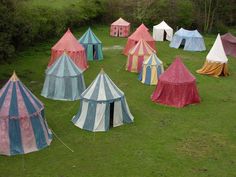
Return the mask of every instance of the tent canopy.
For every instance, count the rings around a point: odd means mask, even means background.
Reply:
[[[176,58],[175,60],[169,67],[160,77],[160,79],[164,82],[176,84],[184,84],[186,83],[195,81],[195,78],[189,71],[182,62],[180,58]]]
[[[0,91],[0,154],[9,155],[24,154],[39,150],[50,145],[52,139],[52,135],[50,129],[48,129],[46,121],[44,117],[44,107],[43,103],[34,96],[25,86],[18,78],[14,71],[12,76],[2,89]]]
[[[230,33],[227,33],[221,36],[223,46],[226,54],[231,56],[236,57],[236,37],[234,36]]]
[[[124,54],[127,55],[128,55],[130,49],[131,49],[137,44],[140,39],[142,39],[146,41],[155,51],[156,49],[155,42],[151,35],[150,34],[147,27],[143,24],[141,24],[136,30],[128,39],[127,43],[123,51]]]
[[[93,32],[90,27],[88,29],[79,40],[79,43],[82,44],[100,44],[102,43],[98,38]]]
[[[152,53],[156,53],[156,52],[145,40],[141,39],[140,39],[136,45],[129,51],[129,55],[138,55],[136,56],[149,55],[149,57]]]
[[[124,96],[124,93],[119,89],[102,69],[100,73],[88,88],[81,94],[81,98],[84,99],[91,101],[95,101],[99,102],[104,101],[108,101],[118,99]]]
[[[69,28],[67,31],[57,43],[52,47],[51,52],[51,58],[49,63],[48,66],[49,67],[62,55],[65,50],[79,68],[80,67],[83,70],[87,69],[88,66],[87,63],[86,55],[85,50],[83,47],[77,40],[71,32]]]
[[[206,50],[204,40],[202,35],[196,30],[187,30],[182,28],[175,33],[173,38],[170,44],[170,47],[177,48],[178,48],[182,45],[184,45],[184,50],[191,51],[202,51]]]
[[[165,40],[164,37],[165,36],[164,34],[166,31],[166,40],[167,40],[171,41],[172,39],[173,33],[173,29],[164,21],[163,20],[160,24],[153,26],[153,38],[157,41],[161,41]]]
[[[225,53],[221,39],[220,35],[218,34],[216,39],[211,49],[206,58],[209,61],[223,63],[227,63],[228,61],[228,59]]]
[[[78,67],[77,67],[70,57],[64,52],[62,55],[51,67],[46,70],[46,76],[43,88],[41,95],[47,98],[50,98],[56,100],[75,100],[79,99],[81,94],[85,89],[85,85],[84,78],[82,72],[82,70]]]
[[[136,30],[129,38],[130,39],[137,41],[141,40],[139,39],[144,39],[146,41],[154,41],[154,40],[150,34],[148,28],[143,24],[141,24]]]
[[[120,18],[111,24],[111,25],[120,26],[129,26],[130,24],[130,23],[126,21],[120,17]]]

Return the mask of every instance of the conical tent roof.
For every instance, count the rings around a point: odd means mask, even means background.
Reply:
[[[182,84],[195,81],[195,78],[189,71],[182,62],[180,58],[176,58],[175,60],[164,73],[160,76],[159,80],[170,83],[177,84]]]
[[[148,59],[143,61],[143,65],[153,66],[156,65],[162,65],[163,63],[157,56],[155,53],[152,53]]]
[[[79,40],[80,43],[83,44],[100,44],[102,43],[93,32],[90,27],[89,29],[88,27],[88,29]]]
[[[70,52],[84,50],[83,46],[80,44],[79,44],[77,40],[71,32],[69,28],[67,31],[62,37],[52,48],[52,50],[59,50],[63,51],[65,50],[69,52],[70,50]]]
[[[218,33],[218,35],[211,49],[206,58],[209,61],[224,63],[227,63],[228,59],[225,53],[222,43],[220,35]]]
[[[162,22],[157,25],[154,26],[154,28],[159,29],[173,29],[163,20]]]
[[[236,44],[236,37],[234,36],[230,33],[227,33],[221,36],[222,41],[223,40],[226,40],[230,42],[231,43],[232,43]]]
[[[131,24],[130,23],[121,18],[119,18],[119,19],[112,23],[111,25],[123,26],[127,26]]]
[[[124,96],[124,94],[113,82],[106,73],[102,69],[101,71],[96,78],[91,84],[81,95],[82,99],[84,99],[92,101],[107,101],[116,99],[120,98]]]
[[[156,52],[153,48],[152,50],[152,46],[151,48],[150,46],[145,40],[141,39],[139,41],[129,52],[130,55],[135,55],[139,56],[146,55],[151,55],[151,54]]]
[[[153,37],[151,36],[149,32],[147,27],[143,24],[141,24],[136,30],[129,38],[130,39],[137,40],[144,39],[146,41],[154,41]]]
[[[81,74],[82,72],[82,70],[78,67],[77,66],[68,55],[67,55],[65,51],[56,61],[51,67],[47,69],[46,74],[48,75],[52,75],[58,77],[71,77],[75,76],[75,77]]]
[[[14,72],[10,79],[9,80],[6,84],[0,91],[0,118],[18,119],[26,117],[30,117],[30,116],[41,112],[44,108],[43,103],[39,100],[32,94],[30,90],[27,89],[23,83],[19,80],[17,76]]]

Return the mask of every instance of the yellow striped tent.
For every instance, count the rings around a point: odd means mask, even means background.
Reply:
[[[164,72],[163,62],[159,59],[155,53],[153,53],[148,59],[143,62],[143,65],[142,70],[139,75],[139,80],[143,83],[149,85],[156,85],[158,81],[159,76]]]
[[[153,53],[156,53],[156,51],[152,48],[150,46],[145,40],[141,39],[139,41],[129,52],[127,60],[126,69],[127,70],[131,72],[140,72],[142,68],[143,61],[147,60],[149,56]]]

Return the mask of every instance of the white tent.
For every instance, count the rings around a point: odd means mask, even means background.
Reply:
[[[211,49],[206,58],[206,60],[202,68],[196,71],[198,72],[196,73],[210,75],[217,77],[222,76],[227,76],[229,75],[228,70],[228,63],[227,65],[228,59],[224,50],[220,35],[218,33],[218,35]]]
[[[224,50],[222,42],[220,35],[219,33],[211,49],[206,58],[209,61],[223,63],[227,63],[228,59]]]
[[[171,41],[172,39],[173,33],[173,29],[164,21],[163,20],[160,24],[153,26],[153,37],[155,41],[162,41],[166,40]]]

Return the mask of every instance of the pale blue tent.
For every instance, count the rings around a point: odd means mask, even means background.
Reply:
[[[88,88],[81,94],[81,98],[80,109],[78,113],[73,117],[72,122],[79,128],[95,132],[100,131],[107,131],[112,127],[116,127],[126,123],[131,123],[134,119],[130,111],[123,92],[115,85],[106,73],[102,70],[96,78]]]
[[[85,89],[85,85],[84,78],[82,72],[82,71],[72,60],[68,55],[64,52],[56,61],[51,67],[46,70],[46,76],[43,88],[41,95],[47,98],[53,99],[56,100],[71,100],[71,101],[79,99],[81,94]]]
[[[174,48],[178,48],[182,45],[184,46],[184,50],[189,51],[202,51],[206,50],[206,49],[203,37],[197,30],[188,30],[181,28],[181,29],[177,31],[174,35],[170,44],[170,47]]]

